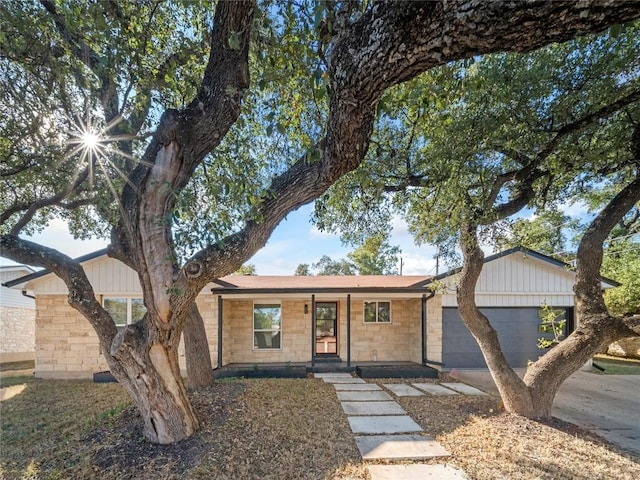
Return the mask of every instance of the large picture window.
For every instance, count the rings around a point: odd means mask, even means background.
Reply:
[[[364,301],[364,323],[391,323],[391,302],[387,301]]]
[[[146,312],[146,308],[142,298],[124,297],[103,297],[103,306],[109,313],[118,327],[122,327],[136,322],[142,319]]]
[[[281,304],[254,304],[253,317],[253,327],[254,349],[281,349]]]

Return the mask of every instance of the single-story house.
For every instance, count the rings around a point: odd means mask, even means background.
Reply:
[[[228,276],[209,284],[196,299],[204,321],[213,365],[217,368],[231,364],[247,365],[334,362],[356,366],[362,363],[408,362],[442,369],[487,367],[479,349],[458,315],[455,291],[458,269],[435,276]],[[520,247],[487,257],[477,286],[476,300],[497,330],[507,357],[513,366],[522,367],[545,351],[537,349],[537,339],[541,337],[539,311],[543,303],[565,312],[567,332],[573,328],[574,284],[575,273],[565,263]],[[36,298],[36,377],[69,378],[87,377],[107,369],[96,335],[87,321],[67,304],[67,289],[63,282],[51,273],[43,271],[8,282],[9,287],[32,290]],[[100,301],[112,314],[117,325],[126,325],[140,319],[145,310],[136,272],[111,257],[103,250],[79,259]],[[603,288],[616,286],[615,282],[603,279]],[[435,280],[440,288],[432,292]]]
[[[34,360],[35,356],[35,299],[27,293],[0,285],[0,362],[12,362]],[[34,273],[33,269],[24,265],[6,265],[0,267],[0,284]]]

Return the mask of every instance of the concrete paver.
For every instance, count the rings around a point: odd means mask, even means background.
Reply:
[[[381,387],[375,384],[366,383],[362,384],[358,383],[359,384],[334,384],[335,389],[338,391],[382,391]]]
[[[371,435],[369,436],[356,436],[355,441],[363,459],[368,460],[384,459],[403,460],[417,460],[449,456],[450,454],[442,445],[431,437],[420,435]]]
[[[552,410],[553,416],[591,431],[611,442],[640,455],[640,415],[635,414],[640,411],[640,375],[603,375],[591,372],[577,371],[562,384],[555,398]],[[487,391],[498,393],[489,371],[469,371],[461,370],[456,372],[459,379],[482,388]],[[516,370],[521,377],[525,370]]]
[[[409,416],[354,416],[347,418],[353,433],[372,434],[407,433],[420,432],[424,430]]]
[[[413,383],[412,385],[417,388],[423,391],[433,395],[458,395],[458,392],[444,387],[438,384],[432,383]]]
[[[339,372],[320,372],[318,373],[314,373],[314,377],[317,378],[354,378],[351,373]]]
[[[384,387],[391,391],[397,396],[421,396],[425,394],[418,390],[417,390],[406,384],[383,384]]]
[[[349,376],[350,377],[337,377],[323,377],[322,380],[327,383],[340,384],[365,384],[366,382],[362,379]]]
[[[339,400],[344,401],[388,401],[392,400],[392,397],[384,391],[338,391],[337,394]]]
[[[467,385],[463,383],[441,383],[441,385],[466,395],[484,396],[488,394],[474,387]]]
[[[411,465],[374,465],[367,467],[372,480],[469,480],[463,471],[449,465],[427,465],[413,464]]]
[[[407,413],[397,402],[391,401],[375,402],[377,401],[356,401],[354,402],[342,402],[341,404],[345,414],[350,415],[406,415]]]

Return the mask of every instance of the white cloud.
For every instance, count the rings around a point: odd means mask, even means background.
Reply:
[[[406,240],[408,237],[413,242],[413,238],[408,229],[408,225],[404,218],[396,214],[394,214],[391,219],[391,225],[392,227],[391,236],[395,243],[397,243]]]
[[[589,209],[587,205],[581,200],[576,200],[578,201],[564,203],[558,206],[559,210],[565,214],[573,218],[579,218],[584,216],[589,215]]]
[[[431,256],[423,255],[406,255],[402,254],[403,264],[403,275],[435,275],[436,260]]]
[[[310,230],[309,229],[308,236],[312,238],[323,237],[328,237],[339,238],[339,234],[337,234],[329,232],[325,232],[318,229],[314,224]]]

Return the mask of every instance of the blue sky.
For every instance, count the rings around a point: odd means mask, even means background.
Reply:
[[[311,264],[316,262],[325,254],[334,259],[344,258],[354,248],[342,246],[339,236],[322,233],[310,223],[313,206],[307,205],[291,213],[276,229],[265,247],[258,252],[247,263],[255,264],[258,275],[293,275],[298,264],[303,263]],[[394,221],[391,244],[399,246],[402,250],[403,264],[403,275],[418,275],[435,274],[435,248],[428,246],[417,247],[407,230],[406,223],[397,217]],[[41,233],[36,235],[30,239],[46,246],[57,249],[72,257],[77,257],[105,247],[108,242],[102,239],[76,240],[69,234],[66,223],[61,220],[55,220]],[[0,257],[2,264],[14,263],[6,259]]]

